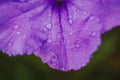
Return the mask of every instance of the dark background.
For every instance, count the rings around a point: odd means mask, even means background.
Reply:
[[[47,64],[43,64],[39,58],[33,55],[29,56],[26,55],[22,56],[10,57],[7,55],[1,52],[0,55],[0,80],[120,80],[120,27],[118,27],[108,32],[103,35],[102,36],[102,43],[98,50],[98,51],[93,54],[93,57],[90,62],[87,66],[77,71],[63,72],[59,72],[61,71],[54,70],[48,67]]]

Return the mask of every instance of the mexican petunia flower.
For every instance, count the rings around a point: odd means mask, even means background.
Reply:
[[[97,50],[101,42],[101,34],[102,34],[116,26],[120,25],[120,0],[0,0],[0,50],[4,52],[10,56],[22,55],[27,54],[27,55],[31,55],[32,53],[37,56],[40,57],[43,62],[48,64],[51,68],[63,71],[76,70],[77,70],[86,65],[89,61],[91,57],[93,52]]]

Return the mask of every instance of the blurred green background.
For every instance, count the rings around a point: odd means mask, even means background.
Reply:
[[[120,80],[120,27],[118,27],[108,32],[103,35],[102,36],[102,43],[98,50],[98,51],[93,54],[93,57],[90,62],[87,66],[77,71],[63,72],[59,72],[61,71],[54,70],[48,67],[47,64],[43,64],[39,58],[33,55],[29,56],[25,55],[24,56],[10,57],[8,55],[4,54],[1,51],[0,56],[0,80]]]

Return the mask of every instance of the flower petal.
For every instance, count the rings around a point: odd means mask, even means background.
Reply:
[[[0,19],[4,19],[0,21],[0,50],[1,50],[11,56],[12,55],[18,55],[29,54],[33,53],[37,56],[41,58],[43,62],[48,64],[51,68],[57,69],[62,71],[77,70],[86,65],[89,61],[91,57],[93,52],[97,50],[97,49],[100,44],[101,40],[100,41],[101,32],[102,30],[102,33],[111,29],[111,28],[120,24],[120,18],[118,17],[120,12],[119,6],[120,2],[120,0],[103,0],[105,1],[99,0],[72,0],[68,2],[70,3],[65,3],[58,7],[55,3],[55,6],[51,5],[48,6],[47,4],[41,5],[46,1],[44,0],[40,0],[42,1],[36,0],[30,0],[26,3],[24,2],[20,3],[16,1],[7,3],[1,2],[0,7],[0,11],[3,13],[0,13]],[[109,3],[108,7],[107,3]],[[15,12],[12,14],[10,13]]]
[[[1,1],[0,4],[0,25],[1,25],[5,22],[11,19],[12,18],[16,17],[23,14],[24,13],[29,11],[35,8],[36,7],[43,5],[44,2],[41,0],[42,1],[36,0],[32,1],[34,0],[29,0],[29,2],[23,3],[18,2],[13,0],[0,0]]]
[[[101,40],[100,37],[100,33],[102,26],[99,22],[99,18],[96,17],[88,12],[84,10],[80,10],[80,9],[73,5],[67,5],[69,6],[68,8],[68,12],[64,11],[63,10],[62,17],[62,22],[65,36],[66,44],[67,56],[68,66],[68,70],[74,69],[72,70],[77,70],[86,65],[89,61],[91,57],[93,52],[95,52],[100,44]]]
[[[46,9],[46,5],[43,5],[39,6],[30,11],[25,13],[12,18],[11,19],[0,26],[0,50],[1,50],[11,56],[11,55],[15,55],[30,54],[37,50],[38,49],[39,49],[42,44],[46,41],[48,32],[47,30],[46,32],[47,28],[45,31],[45,28],[47,24],[48,22],[49,24],[49,14],[48,16],[47,12],[44,14],[41,13],[45,10],[45,7]],[[48,18],[46,22],[45,15]],[[41,15],[39,18],[38,15]],[[16,12],[16,11],[17,10],[13,11]],[[48,10],[46,10],[46,11],[50,11]]]
[[[98,7],[97,12],[96,10],[94,14],[98,16],[101,20],[101,23],[103,23],[104,27],[103,26],[102,31],[103,33],[111,29],[120,25],[120,0],[101,0]]]
[[[51,31],[50,36],[47,42],[41,47],[40,51],[35,52],[35,55],[40,57],[44,63],[46,63],[51,67],[55,69],[57,69],[63,71],[68,71],[72,69],[75,70],[77,70],[84,66],[88,63],[90,58],[91,58],[93,52],[97,50],[97,49],[100,44],[100,33],[102,25],[99,23],[99,19],[97,17],[93,16],[89,13],[83,10],[80,10],[74,6],[70,5],[67,6],[69,6],[67,10],[65,9],[61,9],[61,12],[58,11],[51,14],[54,15],[51,20],[52,20],[52,26],[54,26]],[[55,14],[58,13],[58,15]]]
[[[103,32],[101,33],[103,33],[113,28],[114,27],[116,27],[120,25],[120,0],[82,0],[76,1],[78,0],[73,0],[72,2],[73,4],[81,9],[85,10],[91,13],[95,16],[99,18],[101,23],[102,25],[103,23],[103,27],[101,31]]]
[[[47,13],[51,15],[51,28],[49,26],[50,30],[50,31],[47,42],[44,44],[42,46],[38,52],[37,50],[34,54],[42,59],[43,62],[48,64],[51,68],[63,71],[67,71],[68,67],[67,69],[68,65],[67,67],[67,60],[66,62],[67,58],[65,48],[65,46],[63,46],[63,41],[60,28],[60,22],[59,22],[60,20],[58,14],[58,12],[57,11],[53,11],[52,14],[51,13]]]

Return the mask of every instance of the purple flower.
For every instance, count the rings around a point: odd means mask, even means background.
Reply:
[[[10,56],[22,55],[26,54],[30,55],[32,53],[41,58],[43,62],[48,64],[51,68],[56,69],[63,71],[68,71],[72,69],[77,70],[86,65],[89,61],[91,57],[93,52],[97,50],[101,42],[101,34],[102,34],[116,26],[120,25],[120,0],[0,0],[0,50],[1,50],[6,53]]]

